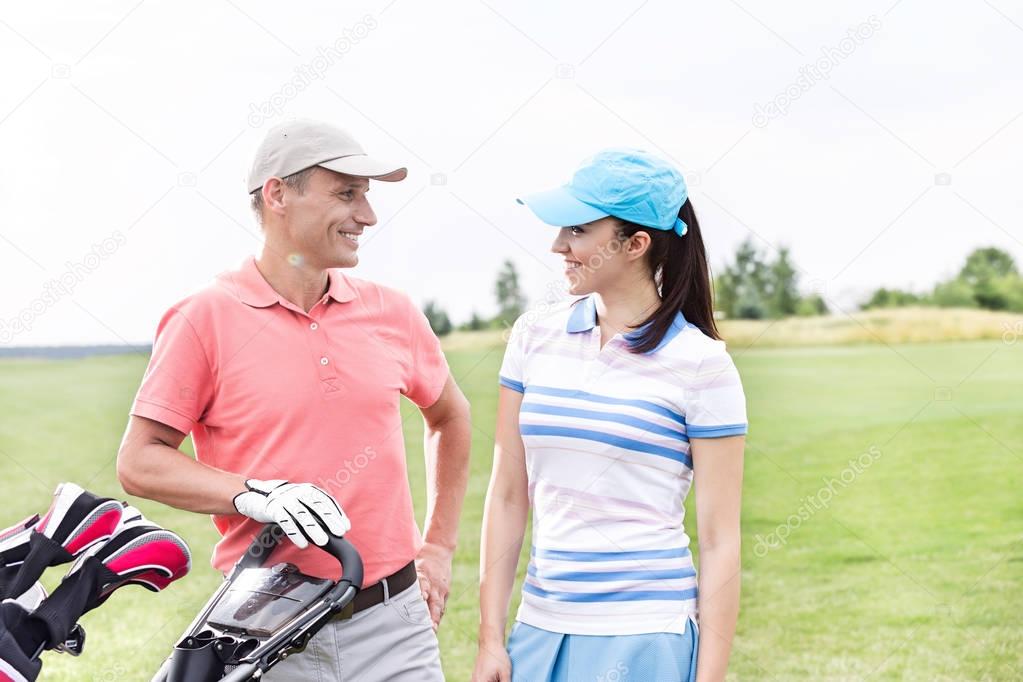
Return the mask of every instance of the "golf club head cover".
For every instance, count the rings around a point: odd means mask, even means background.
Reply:
[[[28,551],[7,588],[11,594],[18,595],[32,586],[48,567],[68,563],[91,547],[95,547],[108,539],[120,523],[124,508],[121,502],[108,498],[101,498],[72,483],[62,483],[56,487],[50,508],[46,514],[34,527],[28,539]]]
[[[46,640],[47,632],[45,627],[33,627],[26,623],[28,614],[38,607],[47,596],[47,592],[41,583],[37,582],[27,591],[15,598],[4,599],[0,605],[0,609],[6,610],[0,613],[0,618],[14,638],[30,659],[37,658],[37,654],[42,650],[42,645]]]
[[[35,514],[10,527],[0,531],[0,600],[19,596],[12,593],[7,589],[13,579],[19,570],[29,550],[29,540],[34,526],[39,522],[39,516]]]
[[[46,600],[32,613],[31,618],[45,623],[48,631],[46,648],[54,648],[67,641],[78,619],[85,613],[101,605],[115,591],[124,585],[137,584],[155,592],[161,591],[171,583],[187,574],[190,568],[190,553],[186,544],[179,536],[148,521],[132,507],[126,507],[124,514],[128,521],[121,524],[107,542],[92,546],[77,559],[62,582]]]
[[[43,663],[34,654],[36,647],[30,643],[26,646],[14,635],[26,633],[25,623],[29,614],[21,605],[13,601],[0,603],[0,682],[31,682],[37,679]]]
[[[17,542],[17,538],[25,535],[31,531],[33,526],[39,521],[39,515],[35,514],[7,528],[0,531],[0,554],[4,554],[9,544]]]
[[[37,608],[48,595],[41,583],[37,582],[28,590],[17,597],[8,598],[3,600],[3,602],[15,602],[21,605],[26,611],[30,612]]]

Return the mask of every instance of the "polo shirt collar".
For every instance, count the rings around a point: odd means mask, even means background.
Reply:
[[[255,307],[266,307],[283,302],[280,296],[265,279],[258,269],[254,257],[249,257],[243,264],[241,268],[233,274],[231,278],[240,300],[248,305]],[[328,274],[328,289],[327,294],[337,302],[348,302],[355,298],[355,291],[339,269],[329,269]]]
[[[569,333],[577,333],[592,330],[596,325],[596,309],[592,296],[587,296],[574,304],[569,317],[566,330]]]
[[[588,296],[575,303],[567,320],[566,331],[570,333],[587,332],[595,328],[597,323],[597,316],[595,303],[592,296]],[[673,340],[688,324],[682,313],[678,312],[664,336],[656,347],[647,353],[657,352]],[[623,333],[623,337],[630,342],[637,342],[648,325],[644,325],[630,332]]]

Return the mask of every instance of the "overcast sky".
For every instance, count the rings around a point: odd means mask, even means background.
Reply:
[[[554,233],[513,201],[518,194],[563,183],[581,158],[604,146],[633,144],[671,157],[686,173],[714,267],[720,267],[750,234],[766,250],[789,245],[807,288],[848,310],[876,285],[923,289],[956,271],[971,248],[996,244],[1023,261],[1023,202],[1020,191],[1023,118],[1023,8],[1005,0],[956,3],[901,2],[681,3],[670,0],[552,3],[499,1],[330,3],[125,1],[98,3],[64,2],[5,4],[0,13],[0,57],[5,65],[0,93],[0,288],[0,344],[147,343],[166,308],[260,248],[259,231],[248,209],[244,179],[254,149],[273,122],[300,115],[328,119],[352,130],[372,154],[408,164],[410,177],[400,184],[376,184],[371,195],[380,223],[364,238],[355,275],[404,289],[417,301],[437,299],[459,323],[473,310],[493,314],[493,276],[506,257],[515,262],[534,301],[560,279],[559,259],[548,251]]]

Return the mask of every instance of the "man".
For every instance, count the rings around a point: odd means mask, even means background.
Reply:
[[[346,536],[364,557],[365,579],[351,619],[335,619],[312,640],[307,650],[274,668],[270,680],[442,680],[436,633],[448,595],[459,514],[467,482],[470,441],[469,405],[450,375],[438,341],[421,312],[402,293],[341,274],[358,263],[359,237],[377,221],[367,197],[370,180],[401,181],[407,170],[369,157],[347,132],[317,121],[294,121],[271,129],[256,155],[247,185],[266,237],[261,255],[169,309],[160,323],[150,363],[137,396],[118,457],[118,475],[126,492],[195,512],[211,514],[222,537],[211,560],[216,569],[227,572],[265,521],[278,521],[293,540],[274,556],[313,576],[338,578],[338,565],[325,552],[303,546],[327,541],[321,526]],[[428,492],[424,537],[416,526],[408,484],[399,403],[402,394],[416,404],[424,416]],[[193,433],[196,460],[177,450],[187,433]]]

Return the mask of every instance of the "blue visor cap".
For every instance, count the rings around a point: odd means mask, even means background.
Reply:
[[[687,225],[677,216],[688,195],[684,177],[673,165],[645,151],[631,148],[612,148],[601,151],[583,163],[569,183],[559,188],[526,196],[517,200],[530,208],[543,222],[559,227],[579,225],[610,216],[647,227],[662,230],[672,230],[681,236],[687,232]]]

